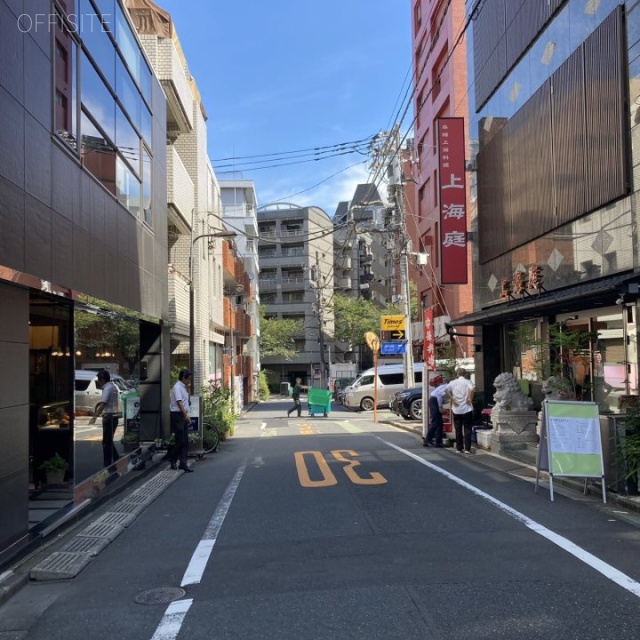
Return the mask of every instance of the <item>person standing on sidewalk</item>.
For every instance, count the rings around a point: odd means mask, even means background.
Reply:
[[[452,402],[452,409],[456,440],[456,449],[458,453],[471,454],[471,441],[473,422],[473,408],[472,401],[475,388],[474,384],[466,377],[467,373],[464,368],[459,368],[456,373],[458,377],[447,385],[445,392]]]
[[[89,424],[95,424],[99,416],[102,416],[102,432],[103,466],[108,467],[119,459],[119,455],[114,443],[114,435],[118,425],[118,407],[119,393],[117,388],[114,383],[110,381],[110,373],[106,370],[102,370],[97,373],[97,382],[96,386],[101,390],[101,399],[97,405],[93,417],[90,419]]]
[[[443,437],[443,428],[442,407],[447,397],[446,392],[448,385],[447,379],[442,378],[440,384],[429,394],[429,410],[430,424],[424,444],[424,446],[430,446],[439,448],[443,447],[442,441]]]
[[[170,418],[171,430],[175,437],[175,442],[169,458],[171,463],[171,469],[180,469],[186,472],[190,472],[194,471],[187,465],[188,455],[188,432],[191,421],[190,414],[190,400],[189,385],[191,384],[192,376],[191,372],[186,369],[182,369],[179,373],[179,379],[173,387],[170,396]]]

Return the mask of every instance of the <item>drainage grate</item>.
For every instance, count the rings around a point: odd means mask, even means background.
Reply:
[[[38,581],[42,581],[66,579],[74,578],[91,560],[91,556],[87,553],[55,552],[30,570],[30,579]]]
[[[158,604],[166,604],[179,599],[184,596],[186,592],[183,589],[174,587],[162,587],[141,592],[135,596],[134,601],[139,604],[151,605]]]

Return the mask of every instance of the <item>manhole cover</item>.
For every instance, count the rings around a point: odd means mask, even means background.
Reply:
[[[135,596],[134,601],[139,604],[151,605],[158,604],[166,604],[174,601],[184,596],[186,592],[183,589],[174,587],[162,587],[145,591],[144,591]]]

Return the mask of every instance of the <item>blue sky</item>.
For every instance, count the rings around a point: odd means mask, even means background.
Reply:
[[[410,3],[406,0],[251,0],[240,2],[231,0],[157,0],[158,5],[170,12],[191,72],[199,87],[208,116],[208,152],[220,180],[230,176],[223,173],[232,162],[217,159],[326,147],[364,139],[388,128],[398,119],[410,79],[411,57]],[[260,206],[277,200],[321,207],[332,217],[339,201],[351,199],[355,185],[368,178],[367,156],[356,154],[326,158],[332,153],[324,149],[321,160],[253,171],[248,159],[235,160],[235,168],[254,181]],[[287,156],[289,163],[310,158]],[[269,160],[268,164],[282,164],[283,160]],[[404,122],[412,122],[409,114]]]

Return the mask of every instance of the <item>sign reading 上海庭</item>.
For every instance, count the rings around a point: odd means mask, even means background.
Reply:
[[[437,118],[439,177],[441,271],[441,284],[466,284],[468,280],[467,267],[466,188],[464,118]]]

